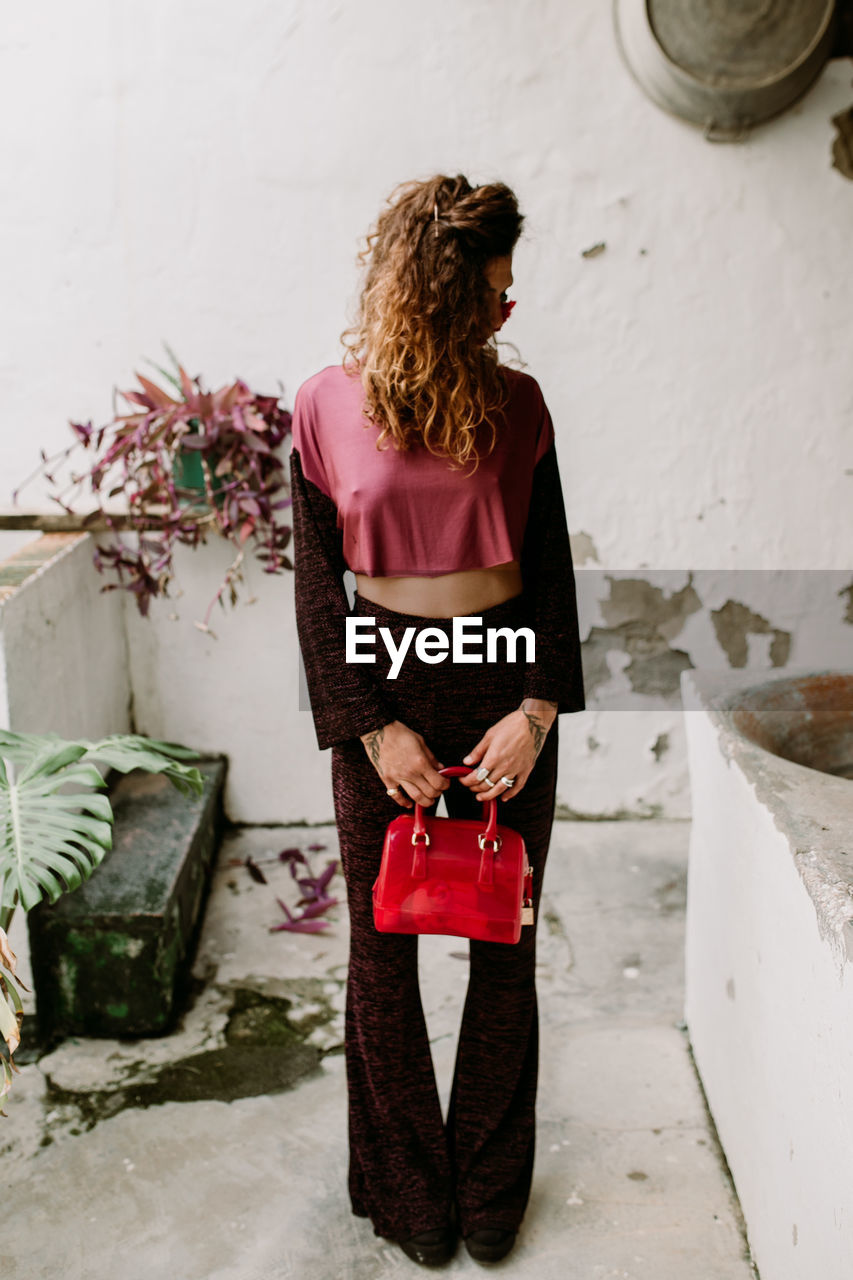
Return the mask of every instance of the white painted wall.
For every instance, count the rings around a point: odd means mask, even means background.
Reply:
[[[266,583],[260,565],[248,564],[240,608],[224,612],[217,606],[209,621],[214,637],[197,630],[193,622],[202,621],[216,589],[232,558],[226,544],[220,540],[196,551],[181,547],[175,562],[180,581],[171,598],[152,601],[149,619],[143,619],[128,596],[124,613],[133,679],[137,731],[229,757],[224,804],[231,820],[256,823],[313,821],[333,817],[326,764],[329,755],[318,752],[310,712],[299,712],[298,654],[291,573]]]
[[[554,415],[571,531],[587,534],[603,569],[848,568],[851,537],[849,318],[853,285],[846,263],[853,185],[830,168],[831,116],[852,101],[850,59],[832,62],[800,105],[738,146],[716,146],[647,102],[618,58],[608,5],[599,0],[439,0],[427,7],[395,0],[198,2],[86,0],[72,7],[51,1],[6,14],[0,57],[0,103],[16,122],[1,147],[6,186],[0,208],[4,290],[0,371],[0,508],[38,457],[66,442],[68,418],[105,420],[114,386],[127,388],[166,341],[212,386],[239,374],[261,391],[283,387],[289,404],[301,380],[339,356],[338,336],[358,287],[353,255],[383,199],[397,181],[441,170],[512,183],[529,218],[515,264],[517,309],[508,329],[543,388]],[[288,581],[257,574],[259,604],[220,630],[216,658],[184,609],[158,608],[146,630],[131,626],[140,727],[224,750],[232,757],[232,817],[330,817],[328,770],[294,701],[296,660]],[[689,812],[685,759],[676,716],[586,714],[564,718],[560,800],[576,812]],[[206,599],[212,549],[181,569],[187,602]],[[671,733],[672,750],[658,759],[650,749],[661,730]],[[601,240],[606,252],[586,260],[580,251]],[[260,755],[272,771],[249,783]],[[209,711],[212,686],[226,715]],[[282,778],[300,800],[283,802]]]
[[[822,935],[815,906],[796,864],[808,858],[756,793],[756,779],[774,769],[782,792],[786,777],[811,786],[810,812],[800,807],[801,827],[830,823],[841,848],[849,847],[853,801],[841,795],[852,783],[783,761],[748,746],[744,758],[760,762],[746,770],[732,750],[732,738],[710,719],[689,673],[685,678],[686,721],[693,808],[688,876],[685,1015],[694,1056],[744,1214],[752,1253],[761,1276],[776,1280],[846,1280],[853,1272],[853,996],[851,964],[853,930],[839,915],[837,935]]]

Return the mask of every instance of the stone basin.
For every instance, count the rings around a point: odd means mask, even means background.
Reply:
[[[685,1014],[693,1055],[744,1214],[752,1256],[762,1276],[780,1280],[853,1277],[853,849],[853,670],[765,672],[684,670],[681,677],[692,799],[685,952]]]
[[[698,670],[682,673],[684,711],[703,710],[719,752],[729,765],[736,764],[748,787],[757,810],[769,816],[777,832],[783,837],[814,907],[820,934],[828,941],[841,965],[853,961],[853,670],[801,671],[769,678],[743,671],[707,672]],[[718,842],[730,839],[734,794],[717,797],[723,811],[709,815]],[[692,715],[688,715],[688,739],[696,726]],[[698,770],[692,770],[691,785],[695,795]],[[736,785],[730,772],[726,791]]]
[[[827,672],[769,682],[741,691],[728,704],[732,724],[748,740],[774,755],[821,772],[853,780],[853,673]]]

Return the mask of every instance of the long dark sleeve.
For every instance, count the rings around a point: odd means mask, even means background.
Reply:
[[[555,446],[553,442],[535,466],[529,514],[522,548],[521,563],[524,591],[531,605],[536,644],[536,662],[528,665],[523,696],[557,702],[559,713],[584,710],[586,706],[573,564]]]
[[[346,569],[335,503],[304,475],[298,450],[293,447],[290,457],[295,583],[296,621],[318,743],[321,750],[381,727],[395,718],[374,678],[360,665],[345,662],[345,621],[349,608],[342,577]]]

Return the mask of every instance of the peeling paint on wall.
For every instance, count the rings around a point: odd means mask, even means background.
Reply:
[[[583,531],[570,535],[570,543],[573,565],[580,565],[592,561],[600,564],[597,549],[591,535]]]
[[[832,148],[833,166],[846,178],[853,179],[853,106],[831,117],[831,121],[837,130],[837,136],[833,139]]]
[[[680,700],[680,672],[693,666],[687,652],[670,647],[691,614],[701,611],[703,605],[692,584],[692,574],[681,590],[668,594],[661,588],[641,578],[617,579],[605,574],[611,596],[599,603],[606,627],[592,627],[583,647],[585,685],[588,695],[594,694],[596,688],[605,686],[613,677],[607,654],[622,650],[631,659],[621,673],[630,683],[631,690],[635,693]]]
[[[853,625],[853,581],[849,586],[839,593],[842,598],[846,597],[846,608],[843,617],[845,623]]]
[[[790,654],[792,639],[790,631],[773,627],[769,621],[739,602],[729,600],[719,609],[711,611],[711,618],[718,641],[728,656],[731,668],[744,668],[748,663],[748,635],[770,635],[769,657],[773,667],[785,666]]]
[[[606,622],[615,628],[629,621],[640,621],[649,623],[669,640],[674,639],[682,630],[685,622],[690,615],[701,611],[702,603],[692,583],[692,573],[686,585],[678,591],[668,594],[661,588],[643,579],[637,578],[615,579],[605,574],[609,584],[610,598],[601,602],[601,612]]]
[[[669,697],[676,701],[680,699],[680,674],[683,669],[693,668],[693,664],[685,651],[670,649],[668,641],[651,622],[636,619],[613,628],[592,627],[587,640],[583,642],[584,679],[587,696],[593,695],[596,689],[607,685],[613,676],[606,657],[610,652],[621,650],[631,659],[621,673],[629,680],[632,692],[659,697]]]

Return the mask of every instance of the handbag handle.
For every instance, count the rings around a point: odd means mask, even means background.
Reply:
[[[488,807],[485,830],[477,835],[478,845],[482,853],[478,878],[478,883],[482,886],[493,885],[493,863],[495,853],[500,849],[501,839],[497,832],[497,817],[496,802],[494,798],[488,801],[483,801]],[[414,811],[414,822],[412,834],[412,843],[415,847],[413,860],[412,873],[413,878],[422,879],[426,877],[426,849],[430,842],[423,808],[416,800]],[[442,776],[451,778],[465,776],[473,771],[470,767],[462,765],[444,767],[439,771]]]

